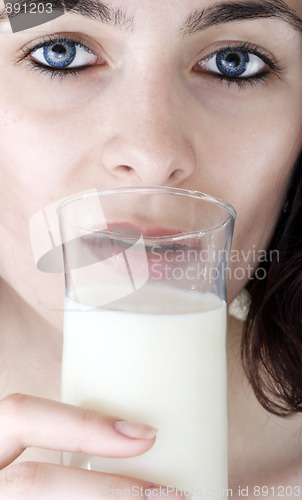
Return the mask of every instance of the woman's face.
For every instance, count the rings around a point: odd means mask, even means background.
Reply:
[[[0,173],[1,177],[0,196],[1,221],[0,234],[0,273],[33,307],[46,316],[57,306],[58,290],[62,290],[62,279],[36,271],[31,251],[28,224],[32,215],[50,203],[85,189],[131,185],[163,185],[199,190],[224,199],[234,205],[238,213],[233,244],[239,258],[231,267],[246,269],[245,277],[239,272],[230,282],[229,299],[233,298],[244,285],[252,269],[257,266],[255,255],[267,246],[283,202],[290,174],[301,147],[302,131],[302,37],[297,16],[302,16],[301,0],[186,0],[111,0],[101,13],[100,0],[96,0],[85,16],[71,12],[34,28],[12,34],[8,21],[0,23]],[[79,12],[83,3],[79,0],[77,6]]]

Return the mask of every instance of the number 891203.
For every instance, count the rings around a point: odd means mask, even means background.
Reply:
[[[45,3],[41,2],[27,2],[21,3],[17,2],[11,3],[7,2],[5,5],[5,11],[8,16],[16,14],[48,14],[53,12],[53,4],[50,2]]]

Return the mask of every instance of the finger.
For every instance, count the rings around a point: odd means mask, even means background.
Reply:
[[[139,500],[157,500],[161,497],[168,499],[181,499],[181,491],[170,487],[157,487],[137,479],[123,477],[68,467],[64,467],[51,464],[28,462],[24,462],[9,467],[0,472],[0,497],[9,500],[54,500],[101,500],[135,500],[135,496]]]
[[[147,451],[154,444],[156,430],[150,426],[122,421],[116,417],[101,414],[95,411],[53,401],[20,394],[14,394],[3,399],[0,403],[0,468],[8,465],[27,448],[31,446],[63,451],[80,452],[107,457],[128,457],[138,455]]]

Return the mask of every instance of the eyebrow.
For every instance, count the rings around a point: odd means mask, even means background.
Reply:
[[[271,18],[278,19],[291,25],[296,30],[302,33],[302,21],[294,11],[282,0],[234,0],[230,2],[217,3],[210,7],[192,12],[185,22],[179,33],[185,37],[214,26],[225,23],[237,21]]]
[[[189,15],[180,31],[180,35],[184,37],[189,36],[214,26],[229,22],[258,19],[271,18],[278,19],[289,24],[296,30],[302,33],[302,19],[282,0],[234,0],[215,4],[207,8],[200,10],[196,10]],[[70,12],[90,19],[120,27],[129,31],[133,30],[134,22],[133,18],[129,18],[126,12],[118,8],[113,8],[98,0],[50,0],[53,10],[60,10],[66,13]],[[38,5],[41,0],[18,0],[18,3],[21,7],[31,5]],[[4,9],[0,11],[0,23],[9,19]],[[14,13],[9,16],[10,19],[18,16],[20,14]]]
[[[133,18],[129,18],[126,12],[118,8],[113,8],[106,4],[97,0],[51,0],[46,3],[51,3],[53,11],[62,11],[62,13],[72,13],[94,20],[107,24],[109,24],[123,28],[130,31],[133,27]],[[28,6],[34,6],[39,4],[42,0],[18,0],[17,2],[21,8],[21,13],[25,5],[28,11]],[[5,8],[0,11],[0,23],[9,20]],[[19,13],[13,13],[9,15],[10,19],[18,17]]]

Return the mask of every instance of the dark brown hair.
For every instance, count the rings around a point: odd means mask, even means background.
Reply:
[[[270,246],[270,250],[278,250],[270,253],[275,257],[269,262],[265,263],[266,271],[266,278],[262,280],[252,279],[246,287],[251,297],[251,303],[244,331],[242,342],[242,354],[245,371],[252,386],[256,396],[264,408],[277,415],[284,416],[302,411],[302,153],[295,166],[288,191],[287,202],[280,215]]]

